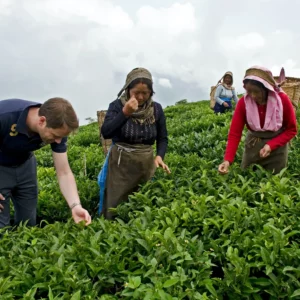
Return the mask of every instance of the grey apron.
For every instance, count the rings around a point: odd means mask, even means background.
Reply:
[[[151,145],[136,144],[134,145],[123,143],[116,143],[112,148],[110,152],[106,185],[106,190],[104,202],[103,211],[105,218],[110,219],[114,217],[113,213],[108,210],[111,208],[115,208],[122,202],[128,200],[128,196],[138,190],[139,185],[148,181],[154,175],[156,168],[154,162],[153,149]]]
[[[241,166],[244,169],[248,167],[253,164],[258,164],[267,170],[274,172],[276,174],[280,172],[284,168],[287,166],[288,152],[288,143],[272,151],[269,156],[265,158],[261,158],[259,154],[260,150],[264,147],[267,142],[282,133],[284,129],[280,129],[279,131],[275,132],[267,131],[263,132],[253,131],[248,131],[246,136],[245,143],[245,149],[243,155]]]

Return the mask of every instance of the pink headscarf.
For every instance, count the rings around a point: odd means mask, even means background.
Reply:
[[[280,90],[277,86],[272,74],[270,70],[259,66],[254,66],[249,69],[257,69],[265,72],[272,77],[274,81],[274,86],[269,82],[263,78],[253,74],[254,75],[249,74],[244,77],[244,80],[248,79],[255,80],[262,83],[269,91],[268,95],[266,112],[265,121],[263,128],[261,128],[259,115],[257,103],[253,100],[251,96],[246,93],[244,97],[245,101],[246,111],[246,116],[249,127],[254,131],[278,131],[282,127],[283,117],[283,108],[281,99],[278,93]]]

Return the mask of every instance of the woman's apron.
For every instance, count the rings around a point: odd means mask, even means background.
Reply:
[[[274,172],[276,174],[280,172],[284,168],[287,166],[288,154],[288,143],[272,151],[269,156],[265,158],[261,158],[259,152],[264,147],[267,142],[282,133],[284,129],[280,129],[280,130],[276,132],[267,131],[261,132],[255,131],[248,131],[246,136],[245,143],[245,149],[243,155],[241,166],[244,169],[248,167],[252,164],[258,164],[267,170]]]
[[[123,143],[117,143],[112,146],[109,154],[106,179],[104,201],[102,211],[107,219],[113,219],[114,213],[110,212],[108,208],[116,208],[122,201],[127,201],[129,195],[138,190],[139,185],[148,181],[154,175],[156,168],[154,162],[153,149],[151,145],[135,144],[134,145]]]

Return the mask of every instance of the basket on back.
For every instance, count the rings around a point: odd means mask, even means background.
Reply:
[[[216,103],[215,96],[215,95],[217,87],[220,85],[223,77],[222,77],[215,86],[211,86],[210,97],[210,107],[213,111]]]
[[[285,77],[284,73],[284,69],[282,69],[281,72],[282,74],[279,76],[274,76],[274,79],[278,82],[282,82],[280,81],[284,80],[282,84],[280,85],[285,93],[286,93],[292,102],[293,105],[296,111],[298,107],[300,100],[300,78],[290,77]]]
[[[110,139],[104,139],[101,133],[101,128],[104,122],[105,116],[107,111],[105,110],[101,110],[103,111],[97,111],[98,122],[100,135],[100,139],[104,153],[106,156],[107,154],[109,149],[112,143],[112,140]]]
[[[211,86],[210,99],[210,107],[213,111],[216,103],[215,96],[215,94],[216,90],[218,85],[214,86]]]

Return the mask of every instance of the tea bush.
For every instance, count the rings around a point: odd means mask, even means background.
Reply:
[[[96,123],[81,128],[77,135],[70,138],[68,152],[71,167],[74,172],[82,202],[93,216],[93,223],[89,226],[75,225],[70,218],[70,212],[59,191],[49,147],[39,150],[36,155],[38,160],[39,196],[38,217],[41,225],[34,228],[19,227],[9,231],[3,231],[0,243],[0,299],[201,299],[300,299],[300,247],[300,188],[298,183],[300,176],[299,139],[295,138],[290,147],[289,168],[274,176],[260,168],[243,171],[239,167],[243,145],[242,141],[234,163],[228,175],[220,176],[216,169],[222,160],[232,113],[217,116],[210,110],[207,100],[193,103],[180,103],[165,109],[170,139],[166,161],[172,172],[169,176],[159,169],[153,180],[141,186],[139,191],[131,196],[129,201],[116,208],[118,220],[111,222],[97,216],[98,190],[96,179],[105,159],[99,141],[99,131]]]

